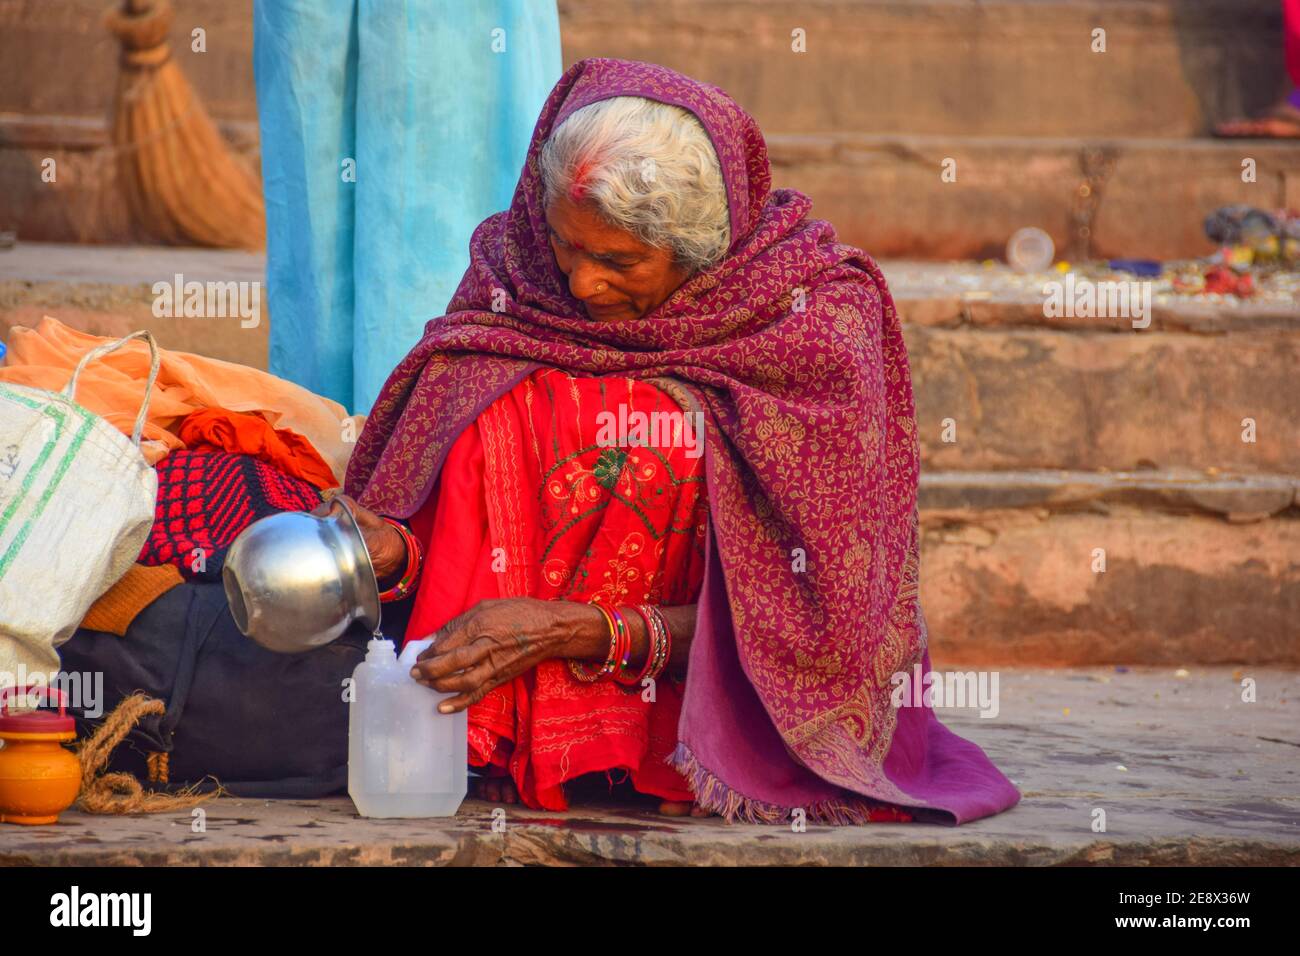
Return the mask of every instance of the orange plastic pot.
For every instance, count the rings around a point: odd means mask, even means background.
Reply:
[[[81,770],[77,757],[62,745],[76,737],[74,720],[66,715],[65,704],[60,694],[59,714],[42,711],[19,714],[7,714],[7,695],[18,688],[0,689],[0,822],[34,825],[52,824],[76,799],[80,790]],[[24,696],[33,688],[29,687],[22,690]]]

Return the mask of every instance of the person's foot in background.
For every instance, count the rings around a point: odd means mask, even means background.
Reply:
[[[1214,128],[1214,135],[1219,137],[1240,138],[1300,138],[1300,89],[1279,103],[1264,116],[1252,119],[1237,119],[1219,124]]]
[[[1284,59],[1293,92],[1263,116],[1255,119],[1238,119],[1216,125],[1214,135],[1221,137],[1285,139],[1300,138],[1300,0],[1281,0],[1283,27],[1283,45]]]

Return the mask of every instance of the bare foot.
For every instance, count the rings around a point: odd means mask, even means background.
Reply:
[[[1219,124],[1214,130],[1215,136],[1235,138],[1300,138],[1300,110],[1284,101],[1264,116],[1256,119],[1240,119]]]
[[[690,815],[696,817],[718,816],[713,812],[705,809],[690,801],[670,801],[666,800],[661,802],[659,812],[664,815],[677,817]]]
[[[470,779],[476,780],[476,796],[488,802],[514,804],[519,802],[518,793],[513,781],[506,777],[475,777]]]
[[[519,802],[518,791],[510,777],[492,777],[472,776],[471,780],[475,790],[475,796],[488,802],[514,804]],[[717,814],[702,808],[690,801],[670,801],[666,800],[661,802],[659,810],[664,815],[682,817],[686,816],[699,817],[717,816]]]

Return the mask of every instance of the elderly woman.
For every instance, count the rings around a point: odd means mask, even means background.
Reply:
[[[346,490],[363,505],[363,525],[386,599],[413,601],[408,637],[434,636],[412,673],[428,687],[451,694],[443,710],[468,709],[471,763],[485,772],[484,796],[546,809],[566,809],[565,783],[586,774],[623,771],[637,790],[661,798],[665,813],[711,813],[751,821],[970,820],[1008,809],[1020,794],[977,747],[943,728],[923,693],[898,688],[930,671],[925,625],[917,600],[917,438],[908,365],[897,315],[877,265],[810,214],[811,201],[793,189],[772,190],[765,144],[754,120],[718,89],[650,64],[591,58],[568,69],[543,107],[511,207],[480,224],[471,241],[471,264],[448,308],[389,377],[347,470]]]

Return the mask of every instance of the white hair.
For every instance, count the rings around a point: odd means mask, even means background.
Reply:
[[[636,96],[621,96],[595,102],[575,111],[550,135],[539,154],[545,204],[562,195],[575,202],[590,201],[604,220],[628,231],[650,246],[670,249],[677,263],[693,272],[713,266],[724,257],[730,242],[730,222],[725,183],[716,153],[703,126],[693,114],[683,108]]]

